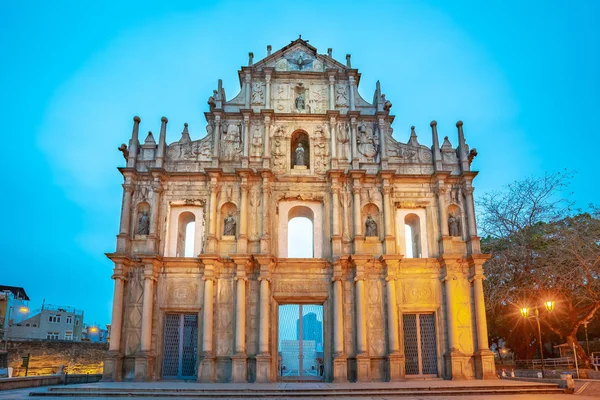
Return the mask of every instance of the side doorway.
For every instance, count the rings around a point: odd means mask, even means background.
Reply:
[[[403,314],[404,345],[405,361],[405,369],[406,377],[438,377],[438,371],[437,340],[434,313],[416,313],[414,314]]]

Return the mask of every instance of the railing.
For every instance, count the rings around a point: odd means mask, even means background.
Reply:
[[[591,364],[595,367],[596,371],[598,371],[598,367],[600,367],[600,353],[596,352],[595,352],[591,354],[590,358],[591,360]]]
[[[568,366],[566,367],[574,366],[574,361],[572,357],[563,357],[559,358],[552,358],[544,359],[544,366],[549,368],[554,367],[561,367]],[[533,359],[531,360],[518,360],[515,362],[517,366],[524,368],[529,368],[533,369],[537,368],[541,368],[542,364],[541,359]]]

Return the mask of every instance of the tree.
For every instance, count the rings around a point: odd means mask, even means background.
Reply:
[[[484,234],[482,249],[493,256],[484,266],[487,278],[484,287],[486,293],[488,320],[492,339],[504,338],[520,357],[532,358],[537,347],[537,332],[531,328],[527,331],[523,319],[519,318],[518,308],[527,305],[539,304],[550,297],[557,302],[555,312],[546,314],[541,306],[540,311],[543,330],[553,332],[571,345],[575,345],[584,362],[585,350],[577,344],[576,335],[579,327],[599,314],[600,306],[600,210],[592,205],[586,213],[572,211],[573,203],[559,196],[567,186],[573,174],[566,173],[547,174],[540,178],[530,178],[508,185],[504,191],[485,194],[477,204],[481,209],[480,228]]]

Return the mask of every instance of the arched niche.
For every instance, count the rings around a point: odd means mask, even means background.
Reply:
[[[278,247],[278,257],[284,258],[288,258],[288,224],[291,219],[301,217],[306,218],[312,221],[313,231],[313,258],[323,258],[323,239],[324,235],[323,230],[323,206],[321,202],[317,201],[307,201],[297,200],[289,201],[285,201],[280,201],[278,205],[279,210],[277,228],[278,226],[278,239],[277,243]]]
[[[239,223],[238,208],[234,203],[230,202],[226,202],[221,206],[219,219],[220,225],[218,228],[221,238],[226,237],[237,237],[239,232]]]
[[[167,235],[165,250],[165,255],[169,257],[195,257],[202,252],[203,230],[203,207],[199,204],[195,205],[179,204],[170,204],[169,214],[166,227]]]
[[[380,237],[382,232],[382,218],[381,213],[377,205],[373,203],[367,203],[362,209],[362,227],[364,236],[369,237]],[[375,235],[373,232],[369,232],[369,227],[375,230]]]
[[[447,211],[448,221],[445,222],[448,224],[448,230],[449,236],[463,238],[463,231],[464,223],[461,210],[459,206],[453,204],[448,206]]]
[[[311,158],[310,149],[310,142],[308,134],[302,130],[296,130],[292,135],[290,142],[290,168],[294,169],[297,165],[299,169],[303,169],[302,164],[298,163],[298,158],[299,156],[297,150],[301,144],[303,151],[304,165],[306,169],[310,169],[310,156]]]
[[[287,236],[287,240],[288,258],[314,258],[314,212],[309,207],[303,206],[295,206],[288,211],[288,220],[287,225],[288,229]]]
[[[429,258],[426,211],[425,208],[413,208],[401,209],[396,210],[396,223],[397,247],[401,253],[406,258]]]
[[[150,204],[144,201],[137,204],[136,211],[135,225],[134,232],[136,236],[142,235],[144,236],[149,234],[150,224]]]

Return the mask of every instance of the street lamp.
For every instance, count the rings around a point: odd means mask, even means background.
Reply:
[[[538,307],[534,305],[534,314],[533,316],[536,320],[538,332],[538,339],[540,350],[541,363],[542,373],[542,378],[544,378],[544,366],[543,347],[540,324],[539,319],[539,314]],[[555,307],[555,302],[551,300],[543,303],[545,307],[548,312],[552,312]],[[520,309],[521,315],[525,318],[529,318],[529,308],[525,307]]]

